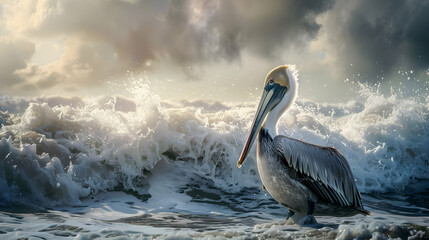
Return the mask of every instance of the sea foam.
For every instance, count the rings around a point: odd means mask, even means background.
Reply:
[[[0,202],[6,204],[19,202],[26,204],[40,203],[44,206],[79,204],[81,198],[103,191],[118,189],[132,190],[142,194],[150,193],[150,179],[161,172],[154,169],[166,164],[180,170],[178,174],[196,175],[206,180],[215,187],[227,192],[238,192],[245,188],[260,188],[260,182],[255,162],[255,146],[240,170],[235,166],[250,128],[257,102],[227,104],[217,102],[195,101],[168,102],[151,93],[149,85],[142,85],[127,96],[104,96],[96,98],[85,98],[43,97],[32,99],[13,97],[0,97]],[[383,95],[378,91],[362,85],[354,100],[340,104],[319,104],[313,101],[300,99],[284,114],[279,123],[279,133],[315,144],[336,147],[348,159],[360,191],[364,193],[377,192],[400,191],[413,181],[428,178],[429,168],[429,135],[428,131],[429,109],[429,98],[406,98],[399,94]],[[172,189],[185,185],[192,179],[180,176],[171,181]],[[177,179],[185,181],[178,184]]]

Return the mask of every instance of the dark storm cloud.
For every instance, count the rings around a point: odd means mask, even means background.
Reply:
[[[194,62],[218,59],[234,60],[240,58],[243,49],[247,49],[264,57],[271,57],[279,47],[288,46],[288,48],[302,47],[317,36],[320,26],[316,21],[317,16],[327,10],[332,6],[333,1],[329,0],[299,1],[300,0],[286,1],[277,0],[268,2],[262,1],[251,1],[237,0],[235,1],[172,1],[167,15],[168,27],[171,38],[166,41],[170,55],[179,62]]]
[[[172,1],[169,6],[167,16],[167,27],[168,37],[164,43],[168,53],[178,64],[202,63],[208,60],[224,59],[228,60],[232,60],[240,57],[241,46],[240,39],[240,34],[241,28],[234,10],[234,6],[231,2],[201,1]]]
[[[365,76],[369,81],[378,80],[376,77],[401,69],[427,70],[429,66],[429,0],[393,1],[388,0],[374,1],[366,0],[354,2],[339,2],[329,14],[325,26],[328,33],[328,41],[331,49],[335,54],[336,61],[348,73],[359,73]]]
[[[125,35],[121,37],[112,39],[108,37],[107,41],[112,41],[119,55],[125,62],[129,61],[139,66],[143,60],[158,60],[163,57],[168,57],[180,65],[187,66],[191,64],[203,64],[209,61],[220,60],[232,61],[240,59],[242,50],[248,49],[264,57],[269,57],[276,50],[286,42],[289,47],[301,47],[317,36],[320,26],[316,21],[316,17],[332,6],[332,0],[316,0],[303,2],[298,0],[288,1],[275,0],[268,3],[261,1],[246,1],[242,0],[230,1],[208,1],[192,0],[182,1],[172,0],[164,10],[155,4],[150,5],[143,2],[136,3],[135,9],[157,8],[156,12],[146,10],[147,15],[142,19],[138,17],[133,19],[134,24],[138,23],[136,27],[126,32],[120,31]],[[142,15],[137,11],[136,16]],[[120,24],[121,28],[127,24]]]
[[[293,48],[305,46],[310,41],[316,38],[321,25],[317,23],[316,18],[320,14],[331,8],[334,1],[297,1],[270,1],[268,5],[266,1],[243,1],[242,4],[249,4],[246,8],[241,11],[243,15],[244,25],[244,34],[249,46],[262,55],[271,54],[280,47]]]

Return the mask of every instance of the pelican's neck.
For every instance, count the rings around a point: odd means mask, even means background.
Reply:
[[[273,108],[268,114],[262,126],[262,128],[266,129],[271,137],[273,138],[278,135],[278,132],[277,125],[280,118],[283,114],[290,106],[294,101],[295,96],[295,92],[293,91],[292,90],[292,94],[287,94],[278,105]]]
[[[266,129],[267,130],[269,135],[273,138],[278,135],[278,133],[277,124],[279,119],[283,113],[274,108],[272,111],[270,111],[265,120],[262,126],[262,128]]]

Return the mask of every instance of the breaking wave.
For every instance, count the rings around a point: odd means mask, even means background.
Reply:
[[[177,192],[181,186],[197,180],[185,176],[197,176],[223,191],[238,192],[245,188],[261,187],[255,163],[255,147],[241,169],[237,168],[236,163],[248,133],[257,102],[229,104],[201,101],[190,101],[173,102],[163,101],[151,92],[149,86],[141,85],[126,98],[121,96],[107,96],[95,98],[82,98],[46,97],[31,99],[15,97],[0,97],[0,190],[0,204],[17,203],[32,204],[37,203],[46,206],[79,204],[82,198],[98,192],[118,189],[135,191],[139,194],[147,194],[150,187],[150,178],[166,171],[153,171],[167,164],[179,172],[182,183],[170,182]],[[307,100],[299,100],[280,120],[278,132],[304,141],[338,148],[349,161],[359,189],[362,193],[400,191],[409,184],[420,179],[428,179],[429,173],[429,97],[408,98],[394,93],[387,97],[375,89],[362,85],[355,99],[343,104],[320,104]]]

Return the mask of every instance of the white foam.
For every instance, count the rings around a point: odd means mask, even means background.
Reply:
[[[228,192],[237,192],[246,187],[261,187],[255,164],[255,147],[242,167],[238,170],[236,163],[248,133],[255,109],[256,103],[230,104],[195,102],[166,103],[152,93],[146,84],[134,89],[128,98],[109,96],[89,99],[52,97],[29,100],[13,97],[0,97],[1,120],[0,137],[0,187],[5,190],[0,193],[5,202],[35,200],[46,205],[79,204],[79,199],[101,191],[111,190],[122,184],[124,188],[145,192],[162,190],[148,189],[151,182],[146,180],[151,174],[167,174],[159,170],[154,169],[161,160],[180,170],[172,174],[195,174],[211,181],[214,186]],[[429,98],[407,98],[397,95],[385,96],[362,85],[357,97],[344,104],[319,105],[310,101],[299,101],[280,119],[279,132],[312,143],[336,147],[345,155],[351,166],[361,192],[374,192],[398,191],[417,178],[428,178],[428,114]],[[181,179],[180,176],[169,176],[170,179]]]

